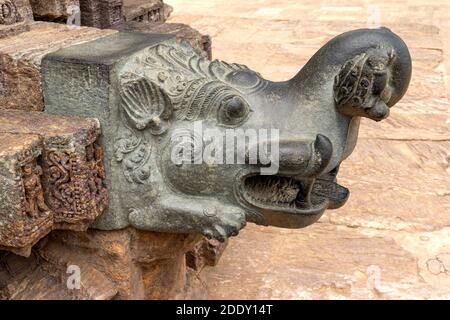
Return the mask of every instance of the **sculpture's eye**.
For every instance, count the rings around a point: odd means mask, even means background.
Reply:
[[[219,113],[219,122],[225,125],[236,125],[242,122],[248,115],[249,111],[249,107],[246,101],[242,98],[238,96],[233,96],[223,102],[220,108]]]
[[[227,101],[226,104],[225,111],[228,117],[231,118],[240,118],[244,116],[246,111],[246,108],[243,101],[238,97],[233,97],[233,98]]]

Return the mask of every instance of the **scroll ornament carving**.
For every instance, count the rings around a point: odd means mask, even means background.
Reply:
[[[101,148],[95,144],[86,147],[86,158],[82,159],[74,153],[62,151],[51,151],[46,156],[49,174],[48,179],[49,190],[48,195],[48,202],[51,208],[55,213],[55,220],[58,222],[64,222],[77,221],[81,219],[91,219],[97,216],[99,212],[103,211],[108,201],[108,195],[103,185],[103,181],[105,177],[105,171],[103,163],[103,152]]]

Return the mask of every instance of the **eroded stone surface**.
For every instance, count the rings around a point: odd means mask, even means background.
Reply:
[[[52,229],[86,230],[91,223],[103,212],[107,205],[109,197],[104,184],[105,174],[103,162],[103,149],[95,142],[100,133],[99,123],[95,120],[74,117],[52,116],[37,112],[28,112],[13,110],[0,110],[1,156],[1,176],[0,245],[5,249],[25,255],[29,255],[32,246]]]
[[[80,0],[81,20],[82,25],[93,27],[102,28],[111,28],[116,27],[122,23],[123,19],[123,0]]]
[[[103,160],[103,149],[95,142],[100,133],[99,123],[94,119],[86,119],[75,117],[53,116],[36,112],[32,112],[0,110],[0,132],[27,134],[32,134],[41,136],[43,140],[43,149],[41,161],[43,185],[47,205],[53,214],[54,228],[59,228],[79,230],[86,230],[90,223],[101,214],[107,205],[109,196],[104,185],[105,175]]]
[[[45,202],[42,178],[42,170],[39,159],[42,153],[42,139],[38,135],[24,134],[0,133],[0,217],[0,249],[9,250],[22,255],[29,255],[31,247],[51,230],[53,225],[52,213]]]
[[[80,6],[79,0],[29,0],[32,7],[34,18],[38,20],[57,22],[66,22],[68,18],[72,13],[71,7],[75,6],[78,7]]]
[[[11,25],[16,24],[22,22],[31,21],[33,20],[33,16],[29,1],[30,0],[0,0],[0,25]]]
[[[127,22],[133,21],[138,22],[164,22],[166,18],[164,11],[165,7],[162,0],[123,0],[123,6],[124,20]]]
[[[195,245],[193,249],[186,254],[186,262],[188,266],[198,272],[199,272],[206,266],[216,266],[220,259],[228,244],[228,240],[224,242],[220,242],[213,239],[209,240],[204,238]]]
[[[17,300],[106,300],[114,298],[117,294],[117,288],[115,284],[107,278],[93,266],[89,264],[82,264],[82,261],[77,261],[81,265],[72,265],[63,260],[45,261],[35,250],[32,255],[28,258],[21,257],[7,253],[0,257],[0,299]],[[80,270],[80,282],[67,278]]]
[[[30,24],[30,30],[16,35],[0,39],[0,109],[15,109],[41,111],[44,109],[44,104],[41,85],[41,75],[40,70],[41,60],[44,55],[64,47],[97,39],[118,32],[113,30],[102,30],[84,27],[76,28],[60,24],[38,22]]]
[[[198,299],[205,296],[204,286],[192,270],[186,268],[184,256],[199,240],[198,236],[160,234],[127,229],[116,231],[102,231],[90,230],[86,232],[55,231],[36,246],[31,257],[25,258],[0,252],[0,299],[46,299],[58,300],[87,299],[92,300],[121,299]],[[69,288],[67,283],[76,285],[68,278],[77,271],[81,272],[79,288]]]

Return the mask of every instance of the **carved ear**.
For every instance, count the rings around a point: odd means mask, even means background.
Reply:
[[[148,128],[152,134],[157,135],[164,133],[168,129],[169,123],[168,121],[172,115],[173,109],[171,101],[165,92],[156,84],[145,78],[141,78],[137,80],[132,80],[124,83],[121,90],[121,105],[131,123],[136,129],[141,130]]]
[[[390,73],[389,69],[392,65],[394,57],[390,49],[382,48],[371,49],[366,52],[356,56],[348,61],[344,64],[335,78],[334,89],[334,96],[337,108],[342,113],[351,116],[361,116],[370,118],[377,121],[384,119],[389,115],[389,108],[387,104],[390,98],[392,91],[390,84]]]

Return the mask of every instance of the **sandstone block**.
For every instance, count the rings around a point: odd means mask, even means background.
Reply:
[[[132,21],[139,22],[164,22],[166,17],[164,13],[165,6],[162,0],[123,0],[124,21],[128,22]]]
[[[117,293],[117,286],[91,265],[71,265],[57,264],[57,261],[49,262],[43,259],[35,252],[28,258],[26,258],[7,253],[0,256],[0,295],[0,299],[19,300],[103,300],[112,299]],[[75,271],[80,271],[80,282],[77,283],[67,278]]]
[[[42,57],[47,54],[64,47],[89,41],[103,37],[118,32],[111,30],[102,30],[84,27],[76,28],[65,25],[59,24],[39,22],[34,22],[29,26],[30,30],[16,35],[5,38],[0,38],[0,109],[15,109],[41,111],[44,109],[44,104],[41,86],[41,74],[40,69]]]
[[[42,152],[42,139],[37,135],[25,134],[0,133],[0,245],[0,249],[13,251],[18,254],[29,255],[31,247],[51,230],[53,223],[52,214],[45,202],[42,184],[42,169],[38,163],[38,159]]]
[[[79,6],[79,0],[29,0],[33,11],[34,19],[39,20],[57,22],[65,22],[72,13],[71,8],[73,6]]]
[[[123,4],[123,0],[80,0],[81,20],[82,25],[93,27],[102,28],[111,28],[117,26],[121,24],[123,19],[123,10],[122,8]]]
[[[0,114],[0,132],[34,135],[42,137],[43,147],[41,163],[42,169],[43,189],[47,206],[53,214],[54,228],[78,230],[86,230],[91,222],[102,213],[108,202],[108,194],[103,184],[105,177],[103,161],[103,149],[95,142],[100,133],[99,123],[94,119],[86,119],[75,117],[53,116],[35,112],[3,110]],[[44,204],[44,198],[36,198],[37,204],[32,205],[40,206],[40,201]],[[38,215],[35,211],[30,215]],[[37,171],[41,169],[33,169]]]
[[[199,242],[197,243],[193,249],[186,254],[186,260],[187,266],[199,272],[206,266],[216,266],[220,259],[228,244],[228,239],[224,242],[220,242],[213,239],[209,240],[204,238]]]
[[[7,250],[27,257],[31,251],[31,247],[46,235],[53,229],[66,229],[84,231],[104,210],[108,202],[108,194],[103,184],[105,178],[102,150],[95,142],[100,133],[98,121],[91,119],[85,119],[74,117],[52,116],[37,112],[29,112],[13,110],[0,110],[0,249]]]

